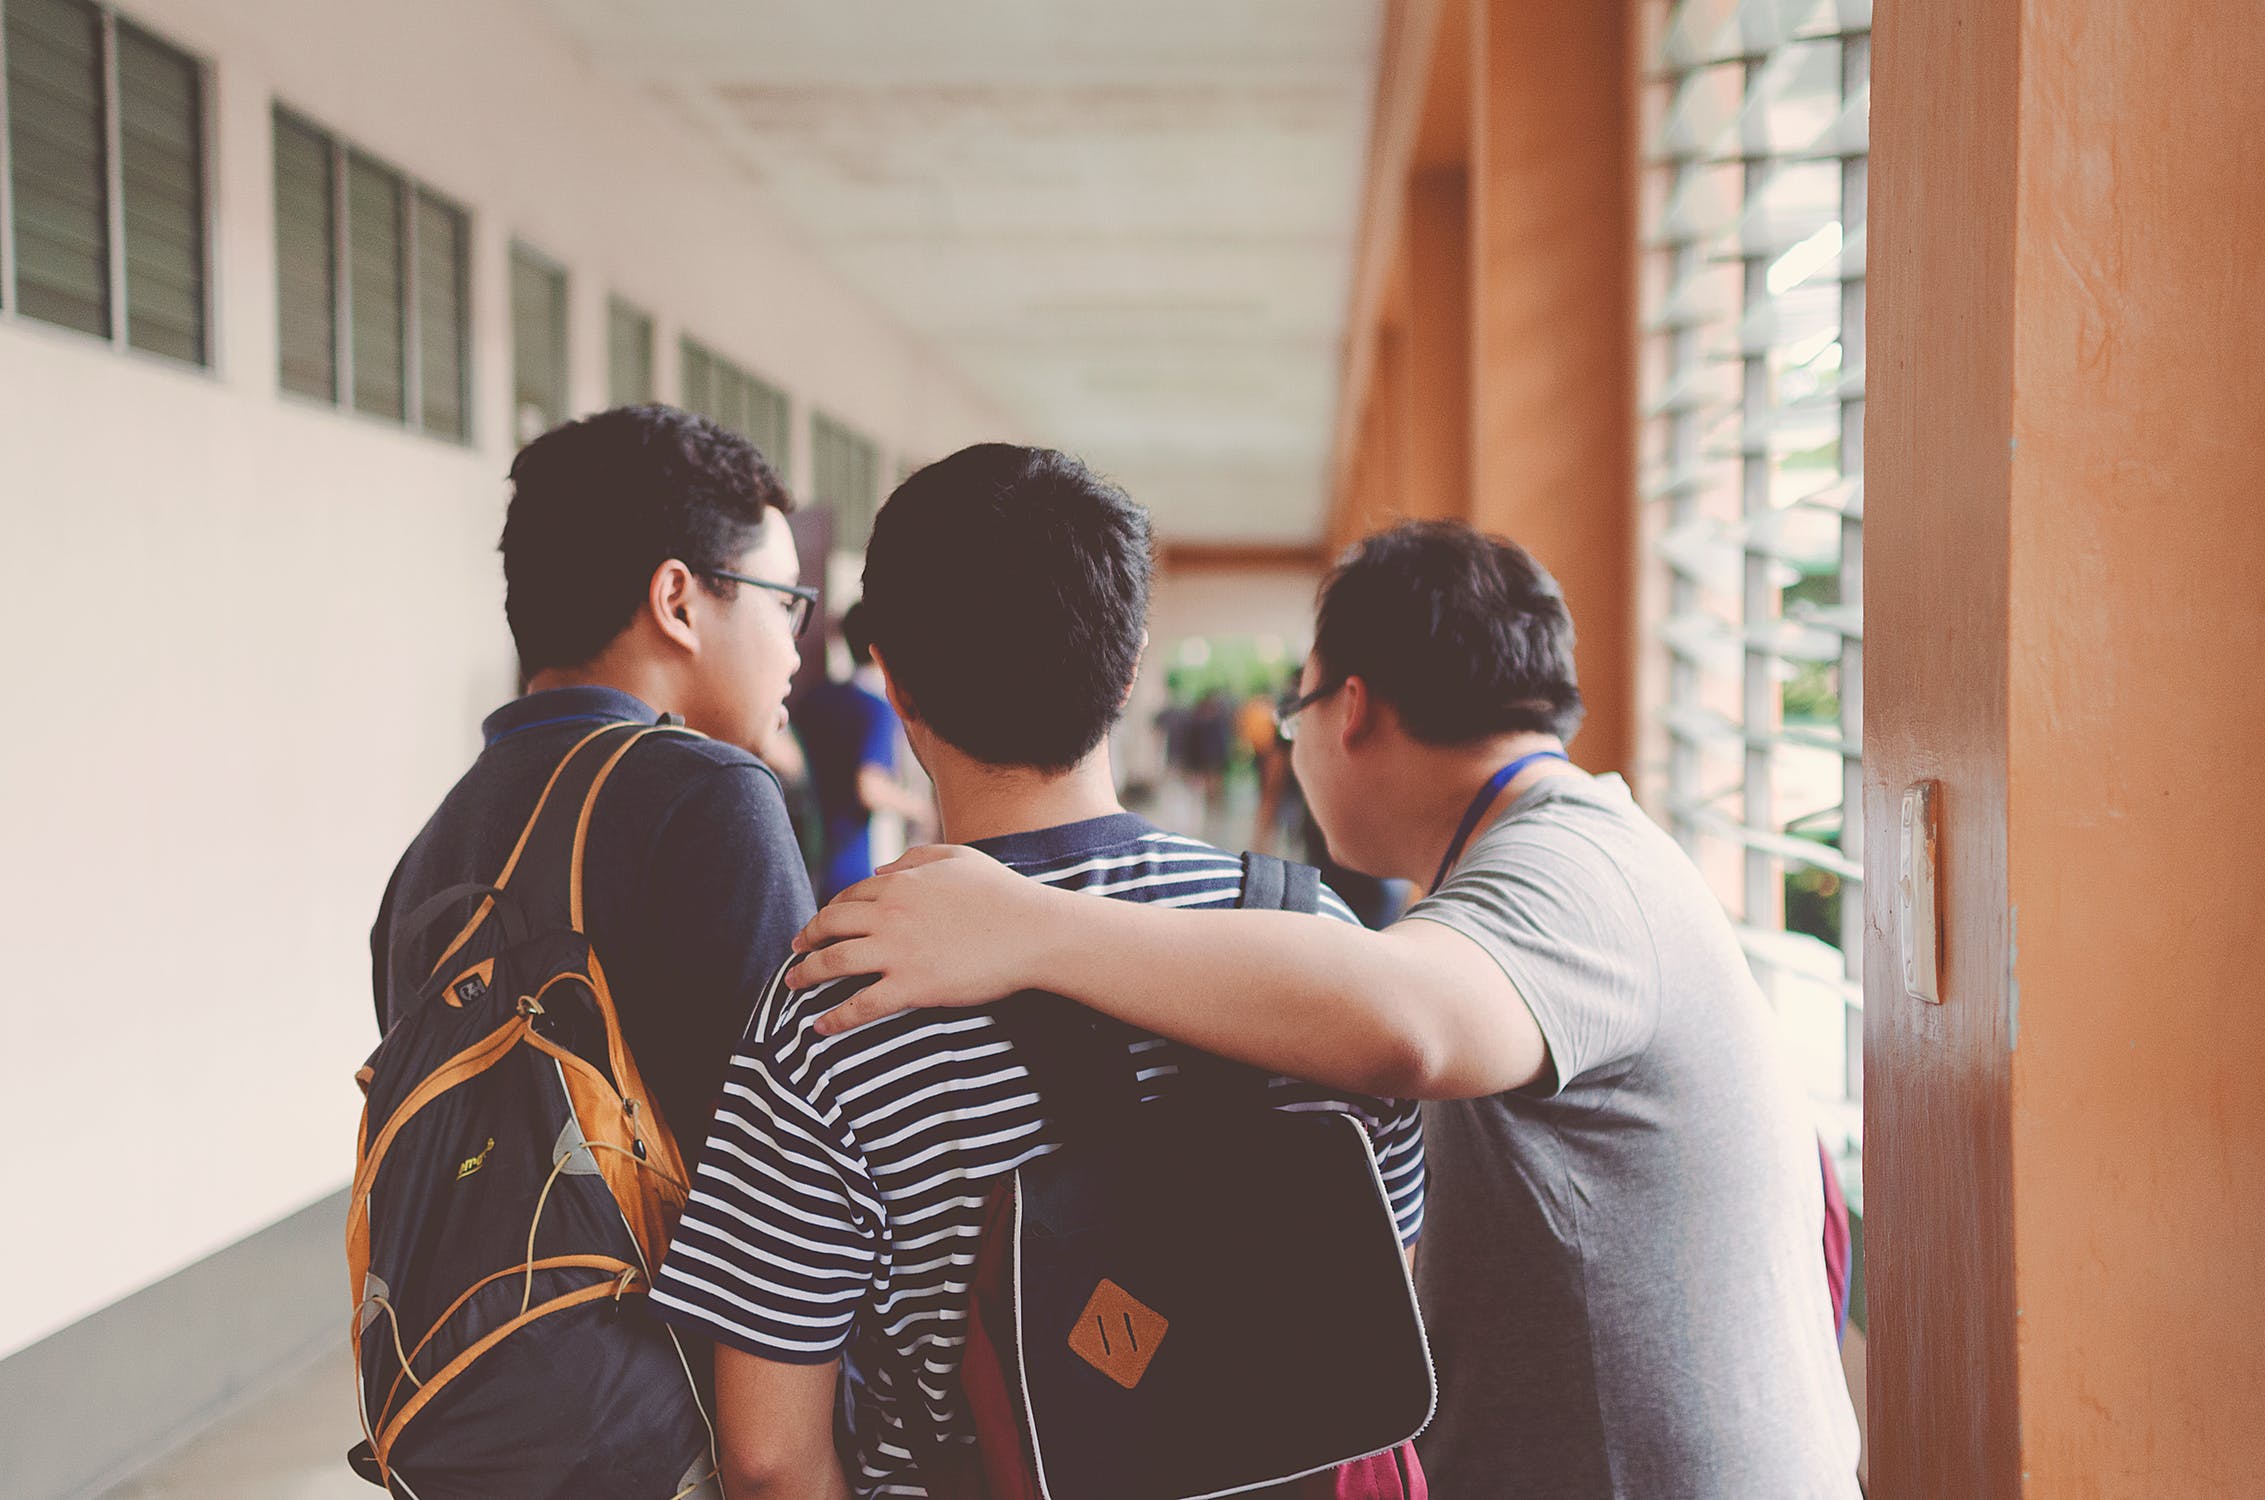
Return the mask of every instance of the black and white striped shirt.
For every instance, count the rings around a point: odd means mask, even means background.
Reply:
[[[730,1071],[683,1219],[650,1299],[657,1316],[774,1362],[819,1363],[847,1353],[852,1385],[850,1479],[862,1495],[925,1496],[902,1431],[908,1420],[950,1440],[971,1438],[956,1381],[984,1201],[1004,1174],[1059,1144],[1024,1071],[987,1009],[912,1011],[833,1039],[817,1035],[809,1023],[846,996],[840,982],[797,995],[776,990],[759,1009]],[[1240,897],[1240,858],[1120,814],[980,843],[980,847],[1027,876],[1070,889],[1168,907],[1232,907]],[[1340,1096],[1309,1082],[1274,1080],[1276,1108],[1349,1110],[1367,1122],[1403,1240],[1413,1243],[1422,1219],[1425,1165],[1415,1105]],[[1149,1036],[1130,1043],[1149,1099],[1177,1088],[1180,1045]],[[1334,893],[1323,894],[1327,914],[1353,920]],[[908,1399],[903,1373],[918,1369],[918,1393]]]

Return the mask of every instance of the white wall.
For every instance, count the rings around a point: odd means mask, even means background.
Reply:
[[[664,103],[606,84],[516,0],[139,0],[124,12],[214,64],[217,356],[213,372],[188,371],[0,315],[0,610],[14,711],[0,760],[0,1088],[15,1127],[0,1160],[0,1199],[22,1210],[0,1242],[0,1356],[331,1191],[349,1174],[358,1097],[350,1075],[373,1044],[365,935],[392,861],[477,747],[477,720],[513,687],[496,555],[509,453],[507,245],[519,236],[570,268],[575,407],[604,404],[604,295],[617,290],[658,317],[662,395],[673,394],[680,328],[788,389],[795,401],[794,480],[808,475],[807,411],[816,402],[881,441],[886,472],[980,438],[1018,435],[1002,415],[773,228],[746,176],[676,124]],[[269,108],[278,98],[472,210],[475,446],[462,448],[276,393]]]

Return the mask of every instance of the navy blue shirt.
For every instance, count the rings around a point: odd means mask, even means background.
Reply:
[[[764,988],[786,959],[790,939],[815,910],[812,893],[778,784],[756,756],[714,740],[673,734],[642,740],[614,770],[593,812],[585,864],[587,933],[608,972],[626,1041],[650,1092],[688,1158],[703,1139],[730,1057]],[[496,879],[553,770],[581,737],[608,722],[654,723],[656,710],[628,693],[604,687],[575,687],[529,694],[497,710],[484,724],[486,747],[405,852],[387,887],[371,936],[375,1009],[380,1030],[427,975],[457,925],[447,921],[395,948],[393,920],[452,884]]]

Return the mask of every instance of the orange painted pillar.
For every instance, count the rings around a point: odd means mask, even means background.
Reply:
[[[1421,170],[1409,181],[1405,213],[1407,366],[1410,392],[1405,513],[1421,517],[1468,517],[1471,513],[1473,348],[1471,334],[1471,242],[1467,171],[1459,167]]]
[[[1410,484],[1410,435],[1413,397],[1408,343],[1403,324],[1389,322],[1378,334],[1375,369],[1370,392],[1370,434],[1366,439],[1373,468],[1373,487],[1367,494],[1367,507],[1379,523],[1415,512]]]
[[[1577,625],[1579,672],[1590,712],[1575,755],[1590,770],[1632,770],[1636,629],[1635,518],[1636,171],[1631,8],[1588,0],[1466,0],[1472,4],[1472,131],[1470,161],[1472,396],[1471,517],[1527,546],[1561,581]]]
[[[2265,1005],[2259,1002],[2265,914],[2251,866],[2265,839],[2256,752],[2265,735],[2265,276],[2265,154],[2254,81],[2265,74],[2265,33],[2249,0],[1908,0],[1878,9],[1873,55],[1866,526],[1867,1123],[1865,1163],[1873,1495],[2216,1497],[2265,1493],[2265,1352],[2253,1310],[2265,1269]],[[1943,999],[1933,1006],[1904,993],[1895,882],[1903,791],[1922,777],[1943,783]]]

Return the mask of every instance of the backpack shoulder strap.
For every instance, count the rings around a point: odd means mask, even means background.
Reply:
[[[476,887],[456,887],[449,893],[459,900],[479,893],[480,902],[434,964],[429,978],[438,974],[492,915],[514,923],[516,930],[505,939],[544,927],[583,928],[583,859],[595,798],[620,760],[641,738],[657,733],[692,733],[667,722],[656,727],[617,721],[595,729],[576,742],[552,772],[502,870],[484,894]]]
[[[1242,855],[1243,876],[1238,909],[1286,911],[1314,915],[1320,911],[1320,874],[1314,867],[1250,850]],[[1192,1088],[1216,1099],[1244,1100],[1264,1095],[1272,1080],[1266,1071],[1189,1048],[1183,1050],[1182,1069]]]
[[[1275,856],[1249,851],[1242,856],[1243,878],[1239,908],[1249,910],[1280,910],[1316,915],[1320,910],[1320,873],[1314,866],[1284,860]]]
[[[553,774],[512,855],[495,883],[510,893],[538,920],[585,931],[584,859],[593,812],[600,792],[623,758],[641,741],[651,735],[691,733],[678,727],[620,723],[604,726],[577,742]]]
[[[1140,1103],[1137,1067],[1124,1042],[1119,1025],[1055,994],[1026,990],[993,1004],[990,1012],[1014,1049],[1015,1059],[1030,1073],[1042,1112],[1059,1128],[1066,1144],[1108,1139],[1112,1124]]]

